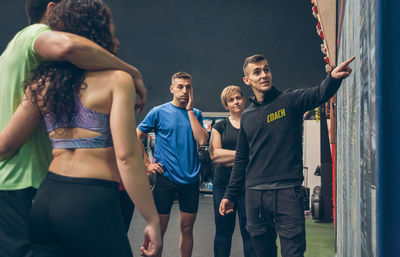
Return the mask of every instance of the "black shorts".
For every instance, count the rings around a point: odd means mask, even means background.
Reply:
[[[176,196],[178,200],[180,209],[181,212],[192,213],[197,213],[198,209],[199,201],[199,183],[191,184],[178,184],[171,181],[164,176],[159,174],[153,189],[153,195],[156,206],[159,214],[169,214]]]

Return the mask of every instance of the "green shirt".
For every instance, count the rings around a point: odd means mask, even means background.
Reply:
[[[23,29],[14,37],[0,57],[0,130],[2,130],[7,124],[20,103],[24,94],[23,83],[29,72],[38,66],[43,59],[34,52],[34,43],[39,34],[50,29],[47,25],[41,24],[34,24]],[[24,145],[17,150],[12,156],[4,160],[0,161],[0,190],[16,190],[31,187],[38,188],[47,172],[51,159],[51,146],[46,132],[42,123],[35,131]]]

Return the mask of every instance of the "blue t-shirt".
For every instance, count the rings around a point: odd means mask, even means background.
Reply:
[[[154,130],[156,136],[155,141],[154,157],[156,162],[163,164],[164,176],[176,183],[183,184],[191,184],[198,183],[200,166],[197,149],[197,143],[194,137],[186,109],[176,107],[170,102],[154,107],[140,124],[137,128],[146,134]],[[193,109],[194,113],[200,124],[203,125],[202,113],[197,109]]]

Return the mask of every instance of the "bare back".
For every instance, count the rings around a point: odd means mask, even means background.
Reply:
[[[60,175],[75,177],[83,177],[96,178],[116,181],[120,181],[120,177],[117,166],[114,147],[109,147],[105,148],[87,148],[65,149],[53,149],[53,160],[50,165],[49,170]],[[119,80],[119,76],[128,76],[123,72],[110,70],[108,71],[87,72],[85,80],[87,87],[81,89],[79,97],[82,104],[89,109],[101,113],[110,114],[112,106],[112,97],[113,87]],[[80,128],[73,128],[69,129],[57,129],[56,132],[51,132],[49,136],[55,138],[87,138],[99,136],[98,132]],[[131,114],[134,115],[134,109]]]

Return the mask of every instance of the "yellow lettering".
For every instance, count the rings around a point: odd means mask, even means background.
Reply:
[[[285,116],[286,116],[285,110],[284,108],[268,115],[267,116],[267,123],[270,123]]]

